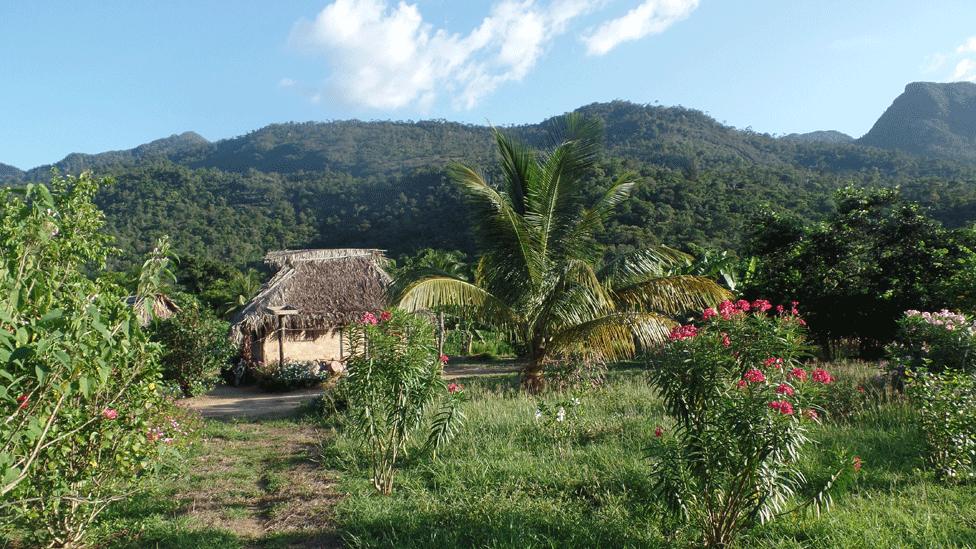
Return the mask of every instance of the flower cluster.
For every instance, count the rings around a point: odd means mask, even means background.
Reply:
[[[748,382],[755,383],[761,383],[766,381],[766,377],[763,372],[757,369],[750,369],[744,374],[743,379]]]
[[[102,416],[107,420],[113,420],[117,419],[118,415],[117,410],[110,408],[105,408],[102,412]]]
[[[698,332],[698,328],[693,325],[690,324],[686,325],[675,326],[670,332],[669,339],[673,341],[677,341],[692,338],[696,336]]]
[[[792,405],[789,401],[785,400],[780,400],[778,401],[771,401],[768,405],[771,409],[775,410],[784,415],[794,415],[794,409]]]
[[[164,426],[151,427],[147,432],[147,440],[152,443],[159,441],[168,444],[175,443],[177,435],[187,435],[187,432],[177,420],[171,417],[167,417]]]
[[[439,355],[439,360],[441,364],[447,364],[449,360],[449,359],[448,355],[444,354]]]
[[[363,314],[361,321],[363,324],[374,325],[378,325],[378,319],[372,312],[367,312]]]
[[[724,320],[729,320],[735,316],[751,312],[758,314],[764,314],[768,311],[774,308],[770,301],[763,299],[758,299],[751,302],[744,299],[736,301],[727,300],[719,303],[717,310],[711,307],[704,309],[701,320],[708,321],[715,318],[720,317]],[[798,301],[792,301],[789,312],[790,316],[799,317]],[[787,310],[783,305],[776,305],[775,310],[780,315],[785,315]],[[798,322],[805,324],[802,319],[797,318]]]
[[[821,368],[815,368],[811,373],[811,379],[815,382],[825,384],[831,384],[834,380],[830,373],[825,370]]]
[[[934,326],[940,326],[949,331],[954,331],[958,329],[967,331],[971,335],[976,335],[976,321],[970,321],[965,315],[947,310],[943,309],[939,312],[921,312],[917,310],[909,310],[905,312],[905,316],[909,318],[917,317]]]
[[[782,369],[784,362],[782,358],[774,357],[770,357],[765,360],[764,364],[766,368],[772,367],[778,369]]]
[[[463,384],[452,382],[447,387],[448,392],[452,394],[458,393],[464,390]]]

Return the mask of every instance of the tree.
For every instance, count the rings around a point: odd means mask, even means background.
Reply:
[[[598,270],[596,263],[601,251],[593,235],[617,205],[626,199],[635,183],[634,174],[621,175],[590,208],[582,202],[583,180],[596,164],[599,151],[600,124],[576,115],[567,115],[552,127],[552,145],[540,155],[500,132],[493,133],[501,156],[502,188],[498,190],[473,168],[454,164],[450,169],[452,179],[464,188],[470,197],[481,253],[473,282],[448,274],[425,275],[407,284],[400,297],[400,306],[413,311],[445,306],[461,307],[498,329],[509,331],[524,348],[527,361],[522,373],[523,386],[534,391],[543,388],[543,373],[547,363],[572,356],[604,361],[632,356],[639,347],[662,341],[675,324],[672,315],[713,305],[729,294],[712,280],[696,275],[670,275],[671,267],[688,259],[686,255],[665,246],[640,250],[620,257]]]
[[[758,273],[750,283],[749,293],[783,302],[799,300],[819,344],[828,352],[831,343],[845,339],[859,341],[863,355],[877,355],[883,345],[894,337],[897,319],[908,309],[938,310],[944,307],[957,308],[956,299],[969,305],[972,292],[962,288],[975,279],[971,248],[966,245],[967,232],[947,230],[918,204],[903,199],[898,189],[847,187],[836,194],[837,210],[824,223],[808,225],[772,214],[758,221],[756,231],[751,237],[750,252],[759,258]]]

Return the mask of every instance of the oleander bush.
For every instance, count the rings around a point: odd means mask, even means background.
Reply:
[[[655,480],[655,491],[677,529],[690,527],[698,532],[700,544],[712,547],[729,547],[741,533],[760,523],[768,522],[790,508],[814,504],[818,508],[828,500],[826,490],[843,472],[842,468],[811,498],[800,497],[807,483],[796,467],[802,456],[809,451],[808,429],[821,420],[823,396],[830,391],[833,378],[824,368],[806,369],[801,361],[807,354],[805,324],[795,306],[773,308],[768,300],[724,302],[716,310],[708,308],[699,323],[674,327],[669,343],[650,357],[649,376],[663,398],[668,420],[655,428],[653,476]]]
[[[392,493],[397,463],[411,448],[411,443],[419,441],[421,446],[412,450],[428,451],[434,454],[452,439],[463,423],[464,417],[460,407],[465,398],[464,387],[458,383],[445,384],[442,375],[443,364],[448,361],[445,355],[437,356],[433,327],[428,319],[398,310],[377,315],[365,313],[361,322],[349,327],[350,356],[347,361],[348,375],[341,381],[348,404],[347,425],[363,444],[372,469],[372,482],[375,489],[386,496]]]

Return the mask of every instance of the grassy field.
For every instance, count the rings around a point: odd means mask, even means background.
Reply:
[[[362,457],[352,440],[340,434],[326,449],[326,463],[340,471],[340,490],[350,494],[338,503],[336,520],[347,544],[354,546],[439,547],[461,546],[496,547],[649,547],[688,540],[679,533],[671,539],[652,498],[647,449],[656,425],[663,423],[660,401],[638,371],[612,372],[606,387],[580,394],[582,414],[565,433],[554,433],[535,422],[536,400],[516,392],[514,377],[472,380],[467,386],[472,398],[467,407],[468,429],[436,461],[417,454],[405,462],[392,497],[373,495]],[[910,409],[899,401],[869,407],[848,421],[818,427],[811,435],[819,444],[802,468],[813,476],[833,464],[837,452],[845,450],[863,458],[864,469],[856,482],[837,495],[829,514],[791,516],[756,530],[742,545],[761,547],[921,547],[976,546],[976,492],[970,487],[943,487],[923,470],[922,443]],[[842,381],[872,375],[871,367],[852,365],[833,368]]]
[[[514,374],[466,380],[468,427],[438,459],[416,453],[405,458],[391,497],[374,494],[362,452],[342,430],[338,417],[304,417],[260,423],[206,423],[204,440],[188,468],[151,492],[112,512],[93,541],[105,547],[320,547],[332,545],[398,547],[651,547],[687,543],[687,533],[668,531],[651,495],[647,449],[656,425],[664,423],[660,402],[638,369],[611,372],[605,387],[580,393],[580,414],[558,433],[535,421],[536,399],[519,393]],[[826,424],[810,433],[819,442],[802,468],[814,476],[832,464],[840,450],[861,456],[865,465],[857,481],[839,492],[828,514],[792,515],[756,530],[740,544],[749,547],[976,547],[976,490],[971,486],[945,487],[924,470],[921,435],[915,430],[912,411],[902,402],[886,399],[845,421]],[[865,379],[873,373],[870,367],[856,364],[831,368],[843,380]]]

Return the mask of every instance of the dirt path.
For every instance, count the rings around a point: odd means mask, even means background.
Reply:
[[[205,418],[227,418],[260,419],[279,418],[291,415],[300,407],[323,393],[323,389],[316,388],[299,390],[283,393],[266,393],[256,386],[236,387],[220,385],[208,394],[179,401],[179,405],[199,412]]]
[[[189,523],[218,528],[232,533],[250,547],[340,547],[341,543],[335,533],[332,519],[334,505],[339,499],[332,475],[313,461],[323,434],[318,427],[283,421],[264,423],[222,423],[210,430],[217,431],[203,441],[203,450],[190,468],[191,475],[185,482],[186,489],[177,493]]]

